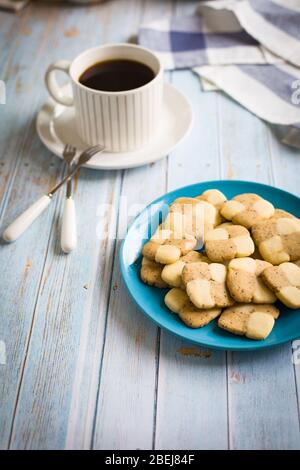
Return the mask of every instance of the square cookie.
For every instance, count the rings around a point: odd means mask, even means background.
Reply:
[[[143,247],[142,252],[143,256],[152,261],[163,264],[170,264],[176,262],[179,258],[195,248],[197,243],[196,238],[191,235],[186,234],[181,238],[175,238],[173,231],[159,227],[155,233],[151,238]]]
[[[182,277],[181,277],[184,266],[188,263],[202,261],[209,263],[209,259],[203,254],[193,250],[188,253],[180,258],[179,260],[174,263],[170,264],[164,266],[161,275],[162,279],[171,287],[182,287]]]
[[[178,315],[184,323],[188,326],[192,328],[198,328],[202,327],[206,325],[216,318],[221,314],[221,308],[205,309],[199,309],[192,304],[190,300],[185,291],[181,289],[177,288],[173,288],[166,294],[165,299],[165,303],[170,310]]]
[[[254,252],[255,246],[248,230],[244,227],[240,225],[234,225],[231,223],[224,223],[207,233],[205,244],[205,250],[208,257],[212,262],[222,262],[230,260],[234,258],[250,256]]]
[[[269,219],[255,224],[252,228],[252,236],[258,248],[260,253],[264,259],[274,265],[280,264],[284,262],[300,260],[300,220],[287,212],[276,209],[274,215]]]
[[[162,278],[161,275],[163,267],[164,266],[160,264],[143,257],[142,262],[140,273],[141,280],[146,284],[160,288],[164,288],[168,287],[168,286]]]
[[[280,312],[274,305],[244,304],[239,304],[224,310],[218,320],[218,326],[223,329],[237,335],[245,336],[251,339],[259,340],[263,340],[269,335],[273,328],[275,321],[278,317]]]
[[[242,194],[235,196],[232,200],[225,202],[221,210],[221,215],[226,219],[231,221],[235,224],[241,225],[247,228],[251,228],[255,224],[262,220],[270,218],[274,213],[274,208],[272,204],[258,195],[249,193],[250,194]]]
[[[268,267],[272,266],[271,264],[265,261],[257,260],[246,257],[244,258],[238,258],[231,261],[228,266],[228,271],[226,281],[228,289],[232,297],[236,302],[247,303],[268,304],[276,302],[276,297],[272,291],[264,284],[260,277],[261,273]]]
[[[283,304],[292,309],[300,308],[300,267],[293,263],[285,262],[278,266],[272,266],[265,269],[261,276],[266,285],[273,291],[276,296]]]
[[[182,280],[188,296],[193,304],[197,307],[201,309],[213,308],[217,307],[221,308],[233,305],[234,301],[230,296],[226,284],[226,278],[227,268],[222,264],[216,263],[194,262],[185,265],[182,272]]]
[[[222,224],[221,223],[223,219],[220,212],[223,205],[227,200],[226,196],[220,191],[216,189],[210,189],[205,191],[201,194],[202,195],[197,196],[197,199],[205,201],[213,205],[217,210],[217,214],[216,225]]]

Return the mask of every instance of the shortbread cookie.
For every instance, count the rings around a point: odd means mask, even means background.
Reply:
[[[203,214],[198,207],[200,207],[196,199],[192,198],[182,198],[182,204],[175,202],[170,206],[169,211],[164,221],[161,225],[161,229],[166,230],[170,230],[173,234],[174,238],[182,238],[186,233],[197,238],[199,227],[202,228],[203,224]]]
[[[147,243],[143,246],[143,255],[149,259],[164,264],[170,264],[176,262],[179,258],[195,248],[198,245],[203,243],[205,232],[213,228],[215,224],[217,214],[217,210],[212,204],[192,198],[178,198],[171,204],[169,212],[165,220],[158,228],[155,233]]]
[[[168,286],[163,280],[161,276],[162,271],[163,267],[162,265],[148,259],[144,257],[142,260],[142,264],[140,274],[141,280],[146,284],[160,288],[164,288]]]
[[[273,216],[269,219],[255,224],[252,228],[252,236],[263,258],[274,265],[277,265],[283,262],[300,260],[300,220],[285,211],[280,210],[276,210]]]
[[[272,291],[263,283],[259,276],[266,268],[272,266],[269,262],[247,258],[239,258],[231,260],[228,266],[228,270],[227,274],[226,283],[231,296],[237,302],[245,303],[268,304],[274,303],[276,301],[276,297]]]
[[[226,276],[227,268],[223,264],[213,263],[209,264],[204,262],[196,262],[194,263],[189,263],[184,266],[182,273],[182,280],[188,296],[193,304],[197,307],[201,309],[220,307],[226,307],[234,304],[233,300],[230,296],[226,286]]]
[[[220,211],[223,205],[227,200],[226,196],[220,191],[216,189],[210,189],[205,191],[199,196],[197,196],[197,199],[203,200],[213,205],[217,209],[218,213],[216,224],[217,225],[218,225],[222,222],[222,218],[220,214]]]
[[[236,335],[244,335],[250,339],[261,340],[265,339],[269,335],[273,328],[275,322],[274,320],[278,318],[280,312],[274,305],[246,304],[239,304],[232,307],[225,309],[218,320],[218,326]]]
[[[193,235],[198,239],[204,239],[206,233],[217,225],[219,220],[218,215],[218,211],[215,206],[205,201],[194,198],[186,198],[182,197],[175,200],[170,207],[170,213],[174,212],[178,212],[184,215],[186,221],[186,225],[190,227],[184,230]]]
[[[166,294],[165,299],[165,303],[170,310],[175,313],[178,314],[182,321],[188,326],[192,328],[198,328],[202,327],[206,325],[220,315],[222,309],[217,308],[202,310],[195,307],[191,302],[185,291],[181,289],[177,288],[173,288]]]
[[[220,210],[221,209],[223,205],[227,200],[226,196],[220,191],[216,189],[210,189],[205,191],[199,196],[197,196],[197,199],[204,200],[215,206],[216,208]]]
[[[272,290],[280,301],[288,307],[293,309],[300,308],[300,267],[293,263],[286,262],[279,265],[266,268],[263,272],[261,276],[266,285]]]
[[[255,248],[253,241],[248,230],[244,227],[240,225],[234,225],[230,223],[224,223],[207,233],[205,244],[205,250],[209,259],[214,262],[222,262],[236,258],[249,256],[254,252]]]
[[[225,202],[221,210],[221,214],[225,219],[230,220],[235,224],[242,225],[247,228],[251,228],[255,224],[262,220],[270,218],[274,213],[274,208],[272,204],[256,194],[242,194],[234,197],[232,200]]]
[[[162,278],[169,286],[176,287],[180,287],[182,283],[181,274],[184,267],[186,263],[196,262],[198,261],[209,262],[209,259],[203,254],[196,251],[191,251],[183,256],[177,261],[174,263],[166,265],[163,269],[161,274]]]
[[[163,264],[170,264],[175,262],[180,259],[180,257],[186,254],[197,246],[197,239],[191,235],[186,234],[183,238],[174,238],[173,231],[164,229],[160,227],[158,229],[148,242],[144,246],[142,252],[143,256],[153,261]]]

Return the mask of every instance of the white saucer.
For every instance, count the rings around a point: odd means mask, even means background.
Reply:
[[[116,153],[110,152],[106,152],[94,156],[85,166],[90,168],[106,170],[131,168],[151,163],[164,157],[172,151],[187,134],[191,127],[192,121],[192,110],[190,105],[185,96],[170,84],[164,83],[164,91],[161,127],[158,134],[150,145],[144,148],[130,152],[122,152]],[[49,150],[61,158],[65,144],[69,143],[75,146],[78,150],[78,154],[87,147],[80,139],[76,132],[75,124],[74,120],[75,114],[73,107],[65,107],[56,103],[50,98],[43,106],[38,114],[36,126],[38,134],[41,140]]]

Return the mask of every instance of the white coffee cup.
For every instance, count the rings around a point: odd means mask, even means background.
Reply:
[[[109,151],[116,152],[134,150],[147,145],[155,136],[159,127],[161,114],[163,85],[163,69],[158,57],[148,49],[130,44],[112,44],[100,46],[87,50],[76,57],[72,62],[63,60],[58,61],[48,67],[45,78],[47,88],[51,96],[56,102],[65,106],[74,106],[77,131],[81,139],[89,145],[102,144]],[[154,78],[144,86],[126,91],[115,92],[101,91],[89,88],[78,81],[80,76],[90,67],[99,62],[114,59],[125,59],[134,60],[145,64],[153,70]],[[72,95],[66,94],[65,89],[58,85],[56,78],[57,71],[62,71],[68,74],[72,85]]]

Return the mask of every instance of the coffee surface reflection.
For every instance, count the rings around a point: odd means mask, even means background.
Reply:
[[[95,90],[113,92],[127,91],[133,89],[143,86],[152,80],[155,76],[155,75],[152,69],[143,63],[137,61],[121,59],[116,59],[99,62],[93,65],[83,72],[79,78],[79,82],[87,87]]]

